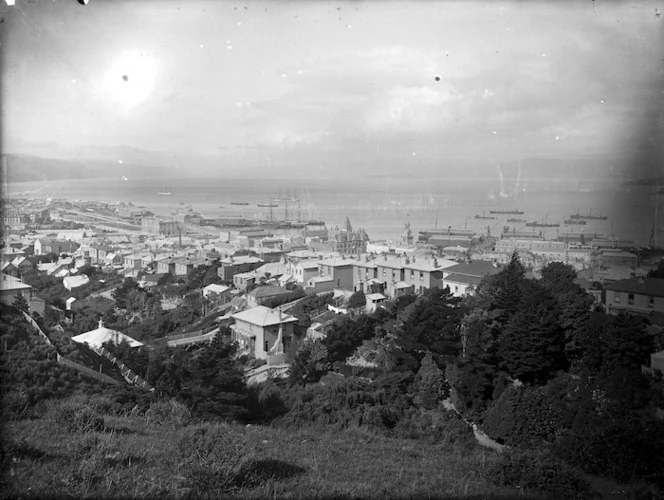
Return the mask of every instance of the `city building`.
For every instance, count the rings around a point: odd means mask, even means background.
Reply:
[[[177,235],[179,232],[178,222],[174,220],[170,221],[165,221],[153,216],[141,218],[141,229],[143,233],[158,235],[170,236]]]

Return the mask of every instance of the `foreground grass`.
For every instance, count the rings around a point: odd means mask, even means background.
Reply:
[[[254,426],[245,427],[236,425],[207,426],[221,431],[206,455],[200,444],[187,448],[188,439],[200,430],[200,426],[151,426],[141,417],[104,417],[104,428],[72,432],[58,425],[54,419],[47,416],[39,420],[11,422],[5,426],[3,444],[2,498],[102,497],[117,498],[198,498],[202,496],[248,498],[513,498],[536,498],[517,489],[495,487],[482,474],[494,458],[491,452],[475,449],[460,452],[417,441],[386,438],[358,430],[338,432],[312,429],[296,430]],[[225,474],[225,482],[218,479]]]

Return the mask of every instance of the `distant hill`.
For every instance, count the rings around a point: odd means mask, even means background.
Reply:
[[[11,183],[37,181],[46,181],[70,179],[100,178],[130,174],[134,176],[162,175],[170,173],[170,169],[155,166],[133,165],[121,165],[116,162],[99,160],[69,160],[53,158],[42,158],[36,156],[7,154],[2,156],[2,176],[3,182]]]

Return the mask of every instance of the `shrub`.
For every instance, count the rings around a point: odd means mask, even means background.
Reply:
[[[573,498],[586,499],[596,496],[588,482],[575,470],[566,465],[561,461],[551,457],[547,454],[535,452],[521,452],[519,453],[506,453],[488,469],[487,473],[490,480],[497,485],[521,488],[546,494],[554,498]]]
[[[180,459],[180,465],[184,472],[186,484],[191,496],[195,498],[204,496],[211,497],[220,497],[241,483],[242,469],[247,467],[254,457],[254,452],[248,445],[247,439],[242,430],[225,424],[205,423],[184,428],[180,433],[178,439],[178,447]]]
[[[171,426],[177,428],[183,427],[190,423],[192,419],[191,412],[182,404],[174,400],[166,402],[155,402],[151,404],[149,408],[145,413],[146,423],[159,426]]]
[[[589,473],[611,477],[620,481],[629,481],[639,478],[661,478],[664,467],[664,456],[661,451],[664,447],[664,424],[659,421],[648,421],[629,416],[619,420],[610,422],[603,425],[589,425],[575,431],[570,431],[557,443],[553,451],[556,456]]]
[[[75,397],[56,403],[50,410],[51,417],[55,424],[73,433],[83,433],[101,431],[104,429],[104,420],[93,403],[86,402],[84,398],[79,397]]]

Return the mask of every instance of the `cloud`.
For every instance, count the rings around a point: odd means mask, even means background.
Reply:
[[[454,111],[455,104],[461,97],[450,86],[435,90],[429,87],[410,87],[396,86],[388,91],[380,94],[370,103],[364,115],[364,123],[368,131],[410,130],[420,132],[426,132],[439,127],[451,118]]]
[[[286,129],[271,129],[263,135],[263,143],[274,148],[285,150],[290,150],[314,145],[321,142],[330,135],[328,131],[304,132],[298,132]]]

